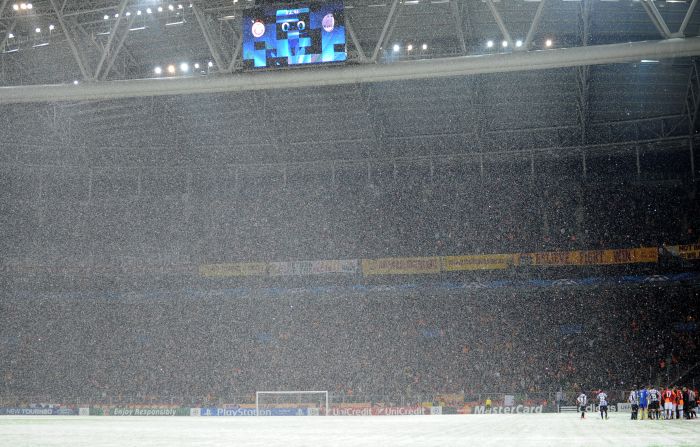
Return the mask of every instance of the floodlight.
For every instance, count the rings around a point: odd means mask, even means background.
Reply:
[[[401,47],[397,44],[396,43],[393,47],[393,51],[395,52],[399,52],[400,48]]]
[[[422,50],[427,50],[427,44],[424,43],[422,46]]]
[[[170,64],[172,65],[168,65],[167,69],[168,73],[173,74],[174,74],[176,70],[174,65]]]
[[[492,48],[494,44],[495,43],[491,40],[488,40],[486,44],[487,48]]]
[[[163,10],[162,6],[159,6],[157,9],[158,12],[162,12]]]
[[[158,67],[155,67],[154,71],[156,75],[158,75],[162,74],[162,68],[160,66],[156,66]]]
[[[55,26],[52,24],[49,25],[49,30],[52,31],[55,29]]]
[[[503,42],[502,40],[502,46],[503,48],[507,48],[508,47],[508,43],[505,39]]]
[[[148,14],[152,14],[152,10],[150,7],[146,9],[146,13]]]
[[[79,81],[78,80],[74,80],[73,83],[74,85],[78,85],[79,83]]]
[[[200,64],[199,63],[195,63],[194,65],[194,69],[198,69],[200,68]]]
[[[521,47],[523,44],[522,40],[516,40],[515,45],[517,47]]]
[[[547,47],[551,47],[553,43],[551,39],[547,39],[545,42],[545,46]]]
[[[110,19],[109,18],[109,16],[108,15],[104,15],[103,19],[106,20]]]
[[[210,61],[208,63],[208,67],[210,68],[214,66],[212,65],[214,65],[212,61]]]
[[[27,8],[27,7],[26,3],[21,3],[19,6],[20,9],[22,10],[26,10]]]
[[[137,16],[143,15],[142,14],[141,10],[137,10]]]
[[[189,70],[189,64],[185,62],[184,62],[180,64],[180,70],[184,72],[190,71]]]
[[[412,51],[413,49],[413,45],[411,44],[410,43],[407,47],[407,51]]]
[[[128,10],[125,14],[125,16],[129,17],[131,14]]]
[[[32,3],[28,3],[27,5],[27,9],[30,10],[34,9],[33,8],[33,7]]]
[[[41,33],[41,28],[37,27],[35,30],[36,33]]]
[[[19,9],[19,5],[18,4],[14,4],[13,6],[13,10],[16,11],[20,10]]]
[[[168,7],[169,10],[172,11],[174,10],[174,6],[171,4],[169,4]]]

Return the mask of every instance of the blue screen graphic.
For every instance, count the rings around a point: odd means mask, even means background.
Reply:
[[[270,7],[248,10],[243,19],[243,62],[245,68],[271,68],[297,65],[342,62],[347,59],[343,6],[342,0],[322,3],[311,3],[283,9]]]

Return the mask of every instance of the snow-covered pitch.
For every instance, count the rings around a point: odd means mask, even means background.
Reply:
[[[0,446],[69,446],[73,447],[132,446],[170,447],[175,446],[409,446],[586,446],[700,446],[700,424],[697,420],[651,421],[645,420],[631,421],[628,413],[611,414],[609,421],[601,420],[597,414],[591,414],[583,421],[574,413],[562,414],[498,415],[390,416],[278,417],[72,417],[50,416],[0,416]]]

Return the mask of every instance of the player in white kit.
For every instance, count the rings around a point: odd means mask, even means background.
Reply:
[[[581,412],[581,419],[585,418],[585,414],[587,401],[587,397],[585,393],[582,392],[578,397],[577,400],[577,404]]]
[[[599,403],[599,407],[601,415],[601,419],[608,419],[608,406],[607,395],[604,391],[600,391],[597,396]]]

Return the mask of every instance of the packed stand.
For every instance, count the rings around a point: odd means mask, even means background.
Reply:
[[[0,303],[0,393],[5,397],[27,398],[48,393],[57,398],[154,400],[187,399],[198,403],[224,400],[262,390],[324,389],[337,394],[409,396],[443,393],[532,393],[595,388],[625,389],[636,384],[689,378],[688,369],[697,363],[699,291],[684,287],[637,286],[633,287],[558,289],[508,289],[442,292],[433,295],[376,293],[333,296],[310,294],[238,298],[219,295],[195,300],[185,292],[175,293],[165,301],[138,297],[132,300],[88,299],[7,300]]]

